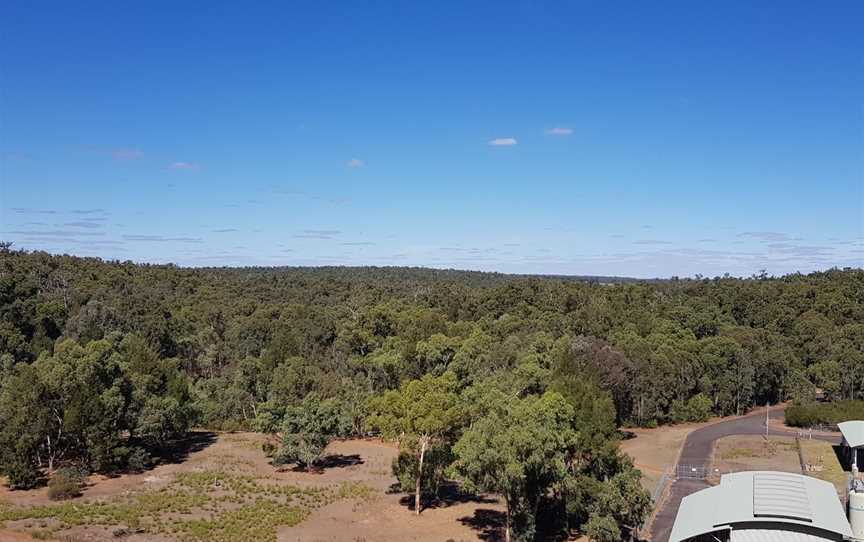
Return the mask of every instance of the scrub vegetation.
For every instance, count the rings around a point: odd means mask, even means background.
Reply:
[[[307,488],[267,482],[251,476],[214,470],[180,473],[173,483],[157,491],[143,491],[105,501],[69,502],[54,505],[23,507],[0,504],[0,522],[27,520],[56,519],[53,529],[41,531],[46,535],[75,526],[97,526],[112,527],[116,533],[142,533],[170,535],[182,541],[194,542],[205,541],[242,542],[250,540],[274,541],[278,527],[295,525],[303,520],[310,511],[340,499],[362,499],[370,497],[371,489],[361,484],[347,482],[338,486],[321,488]]]
[[[253,268],[189,269],[17,251],[5,243],[0,253],[0,471],[14,488],[36,487],[58,478],[60,469],[107,474],[145,471],[169,459],[190,427],[251,430],[270,435],[265,450],[277,468],[287,464],[314,473],[328,468],[324,451],[334,440],[378,434],[397,443],[401,451],[392,466],[400,490],[409,493],[415,515],[440,501],[456,482],[459,492],[496,493],[505,503],[504,535],[521,541],[586,532],[600,541],[624,537],[645,518],[651,502],[630,459],[619,451],[619,426],[653,426],[746,412],[752,406],[792,399],[807,405],[820,387],[830,399],[861,399],[864,388],[864,271],[839,270],[803,275],[651,281],[533,277],[409,268]],[[167,489],[103,503],[78,504],[66,483],[57,496],[74,500],[29,510],[5,506],[4,520],[24,514],[98,524],[120,521],[128,527],[193,540],[269,539],[275,521],[300,522],[312,509],[362,489],[349,487],[312,493],[212,472],[182,475]],[[208,511],[206,518],[184,518],[188,510]]]

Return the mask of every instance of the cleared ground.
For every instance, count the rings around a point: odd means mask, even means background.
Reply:
[[[643,487],[653,493],[663,474],[673,468],[683,443],[689,433],[705,424],[680,424],[649,429],[639,428],[634,428],[626,430],[634,436],[622,441],[620,448],[632,458],[636,467],[641,471],[642,475],[641,479]]]
[[[712,469],[719,474],[752,470],[770,470],[795,473],[801,473],[800,461],[794,437],[772,436],[766,437],[759,435],[739,435],[722,438],[716,441],[713,456]]]
[[[192,542],[309,541],[355,542],[364,540],[469,541],[498,538],[504,507],[493,498],[466,499],[455,495],[424,510],[418,518],[410,508],[411,499],[400,493],[387,492],[396,479],[390,474],[390,464],[397,451],[391,445],[377,441],[355,440],[334,443],[328,450],[327,466],[319,473],[276,471],[261,450],[262,436],[249,433],[218,434],[198,433],[175,463],[163,465],[145,473],[111,478],[92,476],[81,498],[60,503],[48,500],[46,488],[28,491],[0,490],[0,540],[27,540],[26,534],[42,540],[101,542],[120,539],[131,542],[180,540]]]

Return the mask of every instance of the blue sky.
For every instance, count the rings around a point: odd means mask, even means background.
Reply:
[[[415,265],[525,273],[610,274],[636,277],[803,272],[835,266],[861,266],[864,256],[864,4],[858,1],[806,2],[471,2],[285,2],[218,5],[214,2],[75,3],[6,2],[0,12],[0,146],[0,237],[22,248],[183,265]]]

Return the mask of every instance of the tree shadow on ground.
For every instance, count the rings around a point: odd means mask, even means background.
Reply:
[[[478,537],[487,542],[499,542],[504,540],[505,536],[505,513],[497,510],[479,508],[475,511],[473,516],[466,516],[458,519],[459,522],[478,532]]]
[[[183,438],[171,441],[154,453],[153,458],[157,464],[163,464],[167,463],[178,464],[185,462],[193,454],[203,450],[215,443],[217,435],[213,432],[207,431],[191,431]]]
[[[328,469],[335,468],[344,468],[364,464],[364,460],[357,454],[346,455],[338,454],[332,454],[323,457],[309,468],[299,464],[294,465],[290,470],[293,472],[302,472],[316,474],[321,474]]]
[[[167,442],[161,447],[150,451],[150,460],[141,468],[136,469],[130,468],[123,468],[102,473],[109,478],[116,478],[124,475],[139,474],[153,470],[157,467],[169,464],[181,464],[188,460],[191,455],[205,449],[214,443],[217,437],[216,433],[208,431],[191,431],[184,437]],[[89,487],[94,484],[88,482],[83,487]]]
[[[437,495],[433,495],[425,494],[421,496],[421,512],[426,509],[443,508],[462,503],[473,503],[488,504],[497,503],[499,500],[483,496],[465,492],[461,490],[459,484],[452,482],[448,482],[441,485]],[[415,511],[415,498],[413,492],[400,498],[400,504],[412,511]],[[395,483],[389,488],[388,493],[402,493],[403,491],[399,484]]]

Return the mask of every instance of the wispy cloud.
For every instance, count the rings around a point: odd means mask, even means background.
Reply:
[[[334,237],[326,235],[304,234],[296,234],[291,237],[298,239],[310,239],[329,240]]]
[[[514,146],[518,144],[517,139],[510,137],[505,138],[496,138],[489,141],[488,144],[491,146]]]
[[[775,242],[779,242],[792,240],[792,237],[784,233],[768,231],[749,231],[738,234],[738,237],[756,239],[762,241]]]
[[[10,209],[17,214],[57,214],[59,211],[48,209],[42,209],[24,208],[16,207]]]
[[[62,224],[66,227],[81,228],[89,228],[91,229],[104,227],[104,224],[99,222],[89,221],[75,221]]]
[[[75,209],[71,210],[71,213],[81,215],[106,215],[109,213],[105,209],[99,208],[93,208],[91,209]]]
[[[178,161],[180,162],[175,162],[170,165],[170,169],[179,170],[197,171],[201,168],[197,163]]]
[[[78,231],[61,230],[51,231],[25,230],[12,230],[4,233],[19,235],[24,235],[32,237],[65,237],[63,238],[82,236],[100,236],[105,235],[104,232]]]
[[[376,244],[373,242],[344,242],[340,245],[347,246],[372,246]]]
[[[638,240],[634,242],[634,244],[645,245],[669,245],[674,244],[670,241],[650,239],[641,239],[643,240]]]
[[[325,201],[332,204],[339,205],[350,203],[351,199],[345,196],[330,196],[318,194],[311,194],[302,189],[291,187],[286,187],[272,186],[269,190],[265,189],[264,191],[268,191],[277,194],[289,196],[295,196],[308,198],[317,201]]]
[[[564,127],[556,127],[546,130],[547,135],[562,136],[567,136],[571,135],[574,131],[570,128]]]
[[[224,228],[220,229],[215,229],[211,231],[214,233],[224,233],[237,232],[238,230],[234,228]]]
[[[353,158],[346,163],[347,167],[355,169],[357,168],[361,168],[365,166],[365,161],[357,158]]]
[[[123,235],[122,238],[127,241],[159,242],[175,242],[198,243],[202,242],[202,238],[184,237],[166,237],[158,235],[129,234],[131,235]]]

